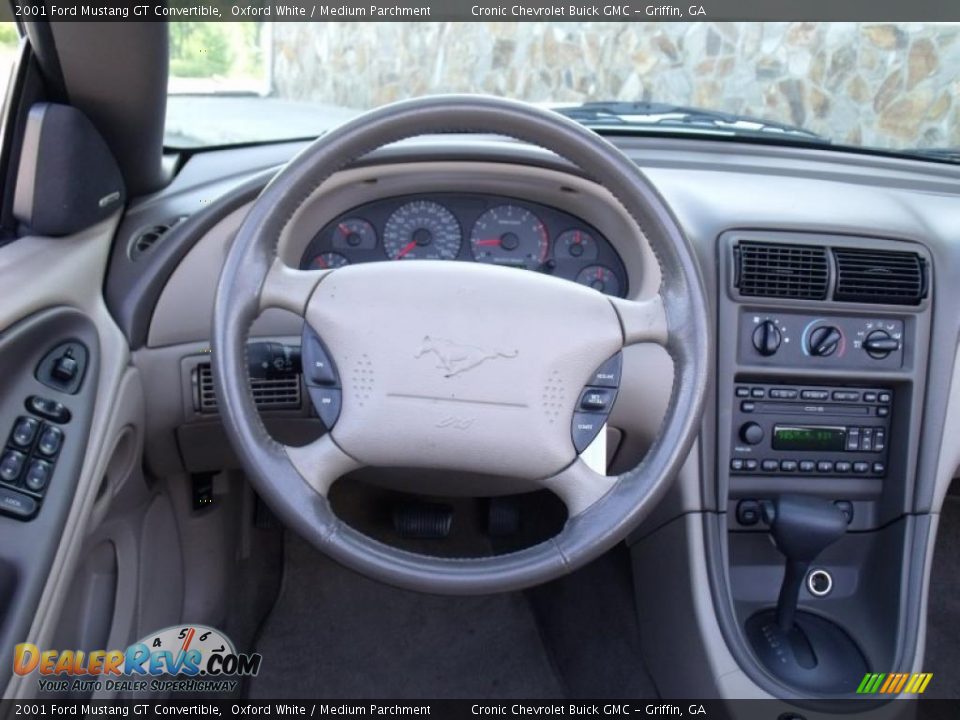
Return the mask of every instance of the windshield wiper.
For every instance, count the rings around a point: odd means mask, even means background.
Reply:
[[[831,143],[829,139],[798,126],[747,116],[657,102],[601,102],[585,103],[577,106],[552,108],[557,112],[590,127],[673,130],[740,136],[789,138],[793,140],[825,144]]]
[[[918,148],[902,151],[902,153],[911,156],[917,156],[925,158],[960,164],[960,148]]]

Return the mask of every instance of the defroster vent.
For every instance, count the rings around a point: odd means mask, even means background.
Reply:
[[[912,252],[863,250],[836,247],[833,251],[836,263],[837,277],[834,299],[842,301],[907,305],[918,305],[925,295],[925,271],[923,258]]]
[[[825,247],[742,241],[736,247],[737,269],[736,284],[742,296],[824,300],[827,295],[829,271]]]
[[[301,407],[300,376],[294,375],[286,378],[268,380],[262,379],[251,379],[251,388],[253,397],[258,408],[267,410],[294,409]],[[195,369],[195,409],[203,413],[217,413],[217,403],[210,363],[202,363]]]

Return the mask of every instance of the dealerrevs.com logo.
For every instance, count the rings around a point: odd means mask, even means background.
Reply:
[[[32,643],[21,643],[14,648],[13,671],[22,677],[35,672],[38,676],[38,690],[45,692],[81,692],[102,691],[129,692],[229,692],[236,688],[240,677],[258,675],[262,658],[260,654],[237,653],[231,640],[214,628],[200,625],[170,627],[147,636],[123,650],[42,650]]]

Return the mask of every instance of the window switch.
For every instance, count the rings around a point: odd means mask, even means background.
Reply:
[[[16,482],[21,472],[26,459],[25,454],[12,450],[6,450],[0,459],[0,480],[10,483]]]

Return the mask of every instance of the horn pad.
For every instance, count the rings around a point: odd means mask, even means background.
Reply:
[[[342,449],[362,463],[377,466],[434,467],[535,479],[551,476],[571,463],[577,455],[571,439],[571,420],[581,391],[599,365],[623,347],[621,326],[613,305],[604,295],[583,286],[530,271],[483,264],[429,261],[364,263],[339,269],[322,279],[307,305],[306,320],[326,345],[342,379],[342,409],[331,436]]]

